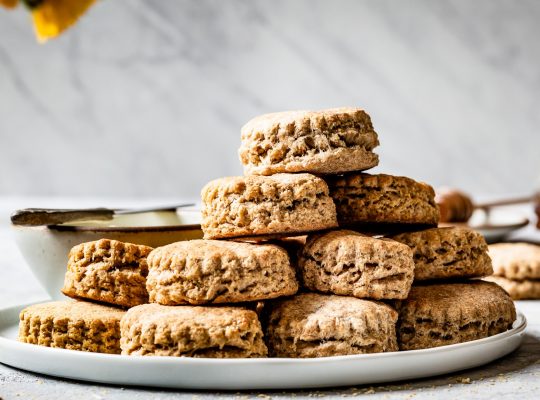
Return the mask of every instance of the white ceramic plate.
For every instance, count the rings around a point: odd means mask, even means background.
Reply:
[[[305,359],[203,359],[147,356],[142,357],[99,354],[51,348],[17,342],[18,315],[23,306],[0,310],[0,362],[22,369],[53,376],[109,384],[163,387],[185,389],[203,389],[226,390],[309,388],[369,384],[427,377],[480,366],[510,353],[520,345],[526,324],[525,317],[520,312],[512,330],[490,337],[470,342],[430,349],[401,352]]]

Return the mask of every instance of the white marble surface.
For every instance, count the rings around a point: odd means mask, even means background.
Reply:
[[[275,399],[325,397],[334,398],[355,397],[368,394],[372,399],[440,399],[447,400],[459,398],[488,399],[536,399],[540,390],[540,301],[522,301],[517,304],[527,317],[528,325],[524,342],[520,349],[510,355],[483,367],[444,376],[390,384],[309,391],[279,391],[224,393],[199,391],[195,392],[164,390],[149,388],[124,388],[51,378],[22,371],[0,364],[0,400],[25,399],[56,399],[65,397],[67,392],[70,398],[85,399],[125,399],[136,400],[149,398],[158,399],[206,399],[220,397],[235,399],[253,398],[258,399],[277,398]],[[46,295],[26,266],[14,243],[5,217],[12,209],[30,204],[54,207],[63,206],[126,205],[148,204],[125,199],[99,198],[80,200],[69,198],[6,198],[0,196],[0,308],[12,305],[47,299]],[[531,226],[515,234],[514,238],[539,238],[540,234]]]
[[[363,107],[371,114],[381,140],[381,171],[409,175],[432,183],[457,186],[473,192],[494,193],[516,192],[527,193],[539,185],[540,112],[540,3],[534,0],[370,1],[344,0],[262,1],[116,0],[99,2],[75,28],[59,39],[40,46],[35,42],[27,13],[21,9],[15,12],[0,11],[0,195],[66,195],[173,196],[196,197],[202,185],[212,178],[241,173],[236,153],[241,125],[256,114],[278,110],[353,105]]]

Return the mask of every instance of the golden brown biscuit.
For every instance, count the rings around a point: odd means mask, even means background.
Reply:
[[[21,311],[19,327],[19,341],[43,346],[83,351],[116,354],[120,354],[120,321],[125,312],[119,309],[88,302],[76,301],[56,301],[29,306]]]
[[[148,294],[146,290],[146,277],[148,273],[146,258],[152,249],[151,247],[106,239],[84,243],[74,247],[70,250],[67,270],[62,291],[65,295],[75,298],[83,298],[120,306],[129,307],[148,302]]]
[[[246,174],[265,175],[287,172],[308,172],[318,174],[332,174],[370,169],[378,164],[378,156],[371,151],[379,144],[377,135],[373,128],[369,115],[359,108],[338,108],[319,111],[291,111],[262,115],[251,120],[241,130],[242,143],[238,153]]]
[[[193,240],[174,243],[154,250],[148,255],[149,274],[147,280],[147,287],[151,301],[166,305],[218,303],[232,303],[263,300],[296,293],[298,286],[295,275],[295,271],[291,265],[286,250],[271,244],[255,244],[229,241],[207,240]]]
[[[377,239],[347,230],[338,230],[322,234],[317,234],[309,236],[306,244],[300,253],[298,264],[303,283],[310,290],[362,298],[383,299],[406,299],[413,281],[414,271],[413,253],[409,247],[401,243],[386,239]]]
[[[404,233],[389,237],[412,248],[415,265],[415,280],[445,279],[450,278],[481,277],[492,274],[491,260],[487,252],[488,247],[483,235],[471,229],[463,227],[446,227],[444,228],[436,228],[413,232]]]
[[[327,181],[330,189],[330,194],[336,205],[338,221],[340,226],[354,226],[367,227],[378,231],[387,229],[400,228],[407,228],[436,226],[439,219],[439,211],[434,199],[435,194],[433,188],[425,183],[417,182],[409,178],[405,177],[382,174],[373,175],[362,173],[355,173],[339,177],[329,177]]]
[[[223,358],[266,357],[267,351],[260,323],[255,312],[244,308],[236,307],[178,306],[167,306],[155,304],[147,304],[134,307],[129,310],[121,321],[121,342],[122,354],[131,355],[184,356],[202,358]]]
[[[399,319],[397,333],[400,350],[409,350],[429,348],[469,341],[491,336],[505,331],[511,328],[516,318],[516,313],[513,301],[503,289],[494,283],[477,280],[464,283],[449,283],[413,286],[408,298],[396,304],[399,314]]]
[[[529,300],[540,299],[540,279],[534,280],[524,279],[526,280],[514,280],[499,276],[492,275],[482,279],[484,280],[496,283],[504,289],[510,296],[513,300]]]
[[[270,306],[271,310],[267,330],[267,340],[271,356],[300,358],[317,357],[397,351],[395,329],[397,318],[397,312],[387,305],[379,302],[341,296],[304,293],[290,298],[271,302]]]
[[[540,279],[540,246],[528,243],[498,243],[489,246],[489,253],[493,263],[494,275],[500,276],[515,280],[534,279]]]
[[[202,190],[202,227],[205,239],[212,239],[261,236],[272,237],[292,236],[296,233],[308,232],[336,227],[337,223],[334,204],[328,193],[328,187],[322,179],[309,174],[278,174],[271,176],[253,176],[221,178],[208,183]]]

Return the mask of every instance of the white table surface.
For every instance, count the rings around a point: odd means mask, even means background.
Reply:
[[[433,399],[473,398],[478,399],[509,398],[531,399],[540,397],[540,301],[521,301],[516,304],[525,314],[529,323],[523,345],[516,352],[486,366],[454,374],[428,379],[380,385],[310,391],[277,391],[225,393],[176,391],[108,386],[51,378],[22,371],[0,364],[0,400],[17,399],[53,399],[64,398],[89,399],[141,399],[145,398],[166,399],[188,398],[201,399],[219,397],[239,398],[346,397],[368,395],[374,399],[402,398]],[[0,307],[48,299],[46,295],[27,267],[11,237],[8,221],[9,214],[15,208],[33,206],[47,207],[96,206],[128,206],[135,205],[132,201],[89,199],[0,198]],[[532,239],[540,237],[534,228],[530,226],[512,236]],[[136,203],[142,205],[175,203],[175,199],[158,199]]]

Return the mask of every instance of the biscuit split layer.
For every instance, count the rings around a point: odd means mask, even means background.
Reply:
[[[148,302],[148,294],[146,288],[146,277],[148,273],[146,258],[152,249],[151,247],[106,239],[83,243],[72,248],[69,254],[68,264],[62,292],[69,297],[88,299],[126,307],[130,307]]]
[[[310,293],[304,293],[289,299],[272,301],[270,316],[268,321],[267,336],[270,356],[300,358],[319,357],[397,351],[395,328],[397,319],[397,312],[384,303],[348,297]]]
[[[429,348],[475,340],[494,335],[510,329],[516,318],[516,313],[514,303],[505,291],[499,286],[493,283],[478,280],[465,283],[449,283],[417,286],[413,286],[407,299],[397,302],[399,317],[397,333],[400,350],[409,350]]]
[[[202,190],[202,227],[205,239],[212,239],[267,235],[274,236],[292,236],[297,233],[327,229],[337,226],[335,206],[329,195],[327,185],[322,179],[309,174],[277,174],[272,176],[253,176],[221,178],[208,183]]]
[[[169,305],[188,303],[193,304],[242,302],[269,299],[296,293],[298,286],[295,275],[295,271],[291,265],[286,251],[278,246],[269,244],[262,245],[229,241],[207,240],[193,240],[174,243],[154,250],[148,255],[149,274],[147,280],[147,286],[151,302]]]
[[[449,227],[447,228],[434,228],[421,231],[404,233],[389,237],[392,239],[405,244],[411,248],[413,252],[415,266],[414,275],[414,280],[422,280],[471,277],[481,277],[490,275],[493,271],[486,241],[481,234],[469,228],[457,227]]]
[[[304,285],[311,290],[342,295],[348,295],[360,298],[387,299],[405,299],[412,285],[414,273],[413,253],[409,247],[401,243],[386,239],[377,239],[346,230],[341,230],[310,236],[300,254],[298,263]]]
[[[369,115],[363,110],[356,108],[339,108],[319,111],[293,111],[268,114],[257,117],[245,124],[241,130],[241,144],[239,155],[246,174],[265,175],[286,172],[307,172],[319,174],[332,174],[370,169],[378,164],[378,156],[371,151],[379,144],[377,135],[373,128]]]
[[[439,212],[434,198],[435,194],[433,188],[425,183],[417,182],[409,178],[405,177],[382,174],[373,175],[362,173],[354,173],[343,176],[328,178],[330,193],[335,202],[339,226],[366,226],[375,230],[382,230],[390,228],[406,228],[406,225],[417,226],[436,226],[439,219]]]
[[[131,308],[121,321],[121,341],[122,355],[133,355],[182,356],[202,358],[240,358],[267,357],[267,348],[263,341],[263,335],[260,323],[255,312],[244,308],[227,307],[185,306],[167,306],[155,304],[147,304]]]
[[[22,310],[20,314],[19,333],[18,337],[20,342],[35,344],[50,347],[92,352],[120,354],[120,321],[125,312],[119,309],[87,302],[77,301],[58,301],[32,305]]]

